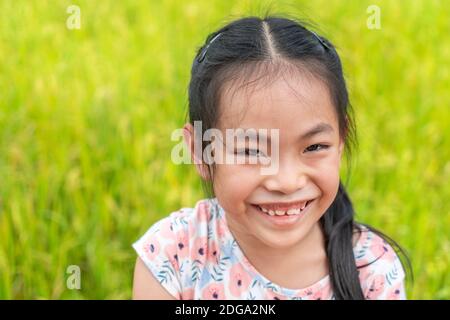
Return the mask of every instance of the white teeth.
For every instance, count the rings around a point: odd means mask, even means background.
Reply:
[[[289,209],[287,212],[288,216],[289,215],[299,214],[300,213],[300,209]]]
[[[301,207],[292,208],[286,211],[280,210],[272,210],[259,206],[258,206],[260,210],[272,216],[293,215],[300,214],[306,207],[309,201],[307,201],[303,203]]]

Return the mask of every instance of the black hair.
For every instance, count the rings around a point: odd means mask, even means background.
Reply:
[[[357,145],[356,128],[340,59],[334,46],[330,41],[307,28],[307,24],[296,19],[271,15],[263,18],[255,17],[244,17],[231,22],[208,36],[205,44],[198,51],[192,66],[189,88],[189,120],[193,125],[195,121],[202,121],[202,132],[196,133],[201,135],[208,129],[215,127],[220,116],[220,99],[225,82],[250,79],[252,74],[258,73],[261,77],[298,69],[316,77],[327,84],[338,119],[340,136],[345,138],[345,153],[349,164],[352,148]],[[355,232],[361,233],[363,224],[354,222],[355,210],[342,182],[340,182],[337,195],[325,214],[321,217],[320,222],[324,235],[331,283],[335,299],[364,299],[357,270],[368,266],[356,266],[353,250],[353,236]],[[410,262],[404,250],[392,239],[370,226],[363,225],[368,229],[383,238],[402,257],[401,261],[411,270]],[[208,166],[210,180],[203,181],[204,190],[210,197],[214,195],[213,187],[214,179],[214,164]],[[243,87],[258,81],[244,82]],[[205,148],[207,143],[203,141],[201,148]]]

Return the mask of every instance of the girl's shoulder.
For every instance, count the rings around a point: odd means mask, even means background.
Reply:
[[[193,230],[194,226],[197,229],[202,226],[203,226],[213,218],[213,204],[212,199],[202,199],[197,201],[193,207],[183,207],[178,210],[171,212],[164,217],[158,220],[148,229],[146,233],[150,233],[157,236],[161,239],[166,239],[175,238],[178,232],[187,232],[191,234],[196,233],[202,233],[197,230]]]
[[[363,225],[359,225],[360,229],[359,236],[354,247],[354,252],[355,260],[362,288],[366,299],[406,299],[404,287],[405,272],[401,261],[396,251],[385,239],[374,231]]]
[[[371,263],[377,260],[381,259],[388,260],[392,260],[398,258],[396,252],[390,244],[384,238],[368,227],[364,225],[358,225],[355,230],[354,247],[355,259],[357,263]]]
[[[192,264],[198,263],[203,264],[204,260],[208,259],[209,247],[212,246],[213,239],[217,239],[220,234],[216,231],[220,229],[220,216],[212,199],[203,199],[198,201],[193,208],[184,207],[169,214],[156,222],[132,245],[138,255],[160,283],[177,299],[181,297],[183,287],[190,286]]]

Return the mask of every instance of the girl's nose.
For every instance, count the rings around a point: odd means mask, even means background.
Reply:
[[[302,189],[306,184],[308,179],[306,169],[302,164],[297,161],[289,160],[291,161],[285,161],[280,163],[278,170],[275,174],[267,176],[264,182],[266,189],[273,192],[278,191],[287,194],[293,193],[299,189]]]

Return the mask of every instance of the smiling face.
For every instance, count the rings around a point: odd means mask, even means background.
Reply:
[[[220,204],[225,210],[229,228],[238,239],[249,239],[261,248],[290,248],[301,242],[315,227],[322,216],[332,203],[338,191],[340,162],[344,144],[340,138],[337,118],[328,89],[323,82],[299,71],[287,77],[280,77],[263,87],[247,92],[243,90],[224,90],[220,101],[221,114],[218,124],[220,130],[241,128],[266,129],[279,129],[279,143],[265,148],[257,143],[252,144],[236,143],[233,149],[225,152],[241,155],[248,158],[271,153],[274,147],[278,148],[278,170],[274,174],[261,175],[261,164],[217,164],[214,173],[214,192]],[[308,200],[306,208],[302,209]]]

